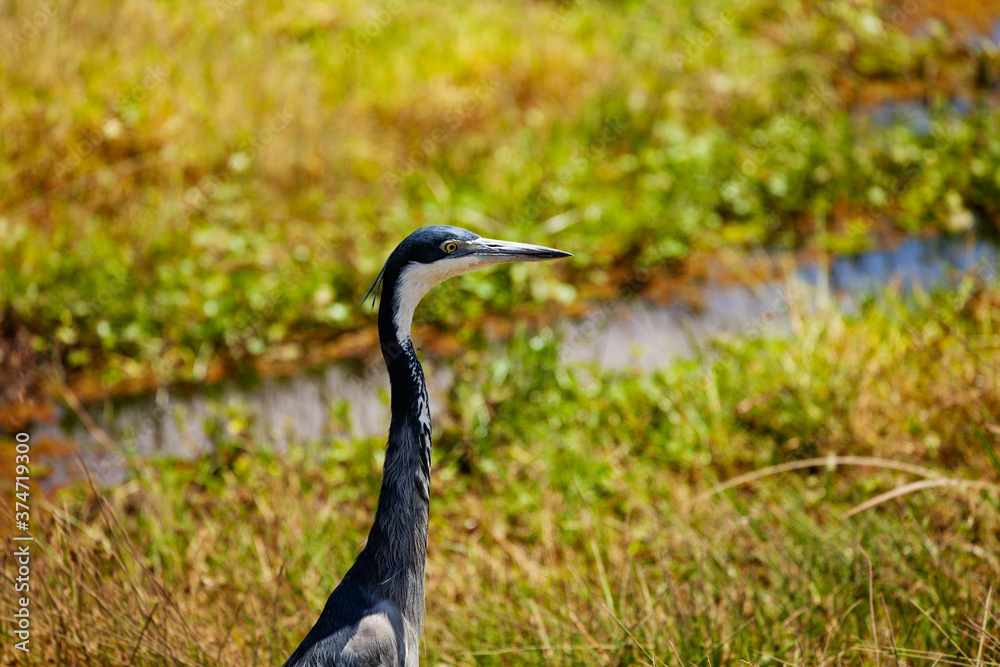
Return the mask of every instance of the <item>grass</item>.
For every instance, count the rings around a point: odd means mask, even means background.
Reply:
[[[619,373],[558,364],[559,333],[536,325],[545,315],[606,293],[622,273],[683,276],[701,256],[763,244],[815,254],[859,251],[895,235],[998,228],[1000,129],[994,108],[999,52],[934,22],[911,31],[910,3],[765,0],[682,2],[318,2],[173,4],[92,0],[84,3],[10,4],[0,12],[0,410],[65,386],[40,380],[56,367],[83,398],[177,382],[200,384],[272,362],[300,367],[328,343],[366,348],[373,314],[355,307],[392,245],[418,225],[453,222],[487,235],[564,247],[577,257],[560,268],[514,267],[464,278],[421,308],[426,323],[461,339],[446,409],[436,419],[425,660],[428,664],[1000,665],[1000,424],[1000,290],[971,280],[942,294],[881,295],[853,314],[792,307],[793,335],[719,338],[699,356],[651,373]],[[277,665],[301,638],[367,535],[378,489],[382,440],[301,442],[282,455],[248,436],[252,416],[231,405],[209,426],[216,452],[199,460],[127,460],[128,482],[108,490],[77,483],[45,501],[33,495],[32,653],[10,651],[14,592],[6,559],[0,596],[0,665]],[[926,125],[879,116],[883,100],[918,101],[928,113]],[[493,347],[498,314],[515,323],[509,343]]]
[[[807,312],[791,303],[791,336],[746,335],[718,339],[700,356],[650,373],[606,371],[559,364],[556,333],[521,329],[506,347],[456,358],[448,408],[435,417],[434,471],[424,656],[426,664],[791,665],[1000,665],[1000,469],[995,454],[1000,406],[1000,289],[968,279],[947,293],[883,294],[849,316],[830,308]],[[282,456],[249,438],[229,414],[215,432],[216,453],[195,461],[131,461],[129,482],[103,492],[79,483],[35,513],[38,554],[32,564],[35,651],[25,656],[4,652],[3,665],[279,665],[302,636],[365,539],[378,491],[382,440],[334,440],[300,444]],[[6,581],[1,593],[0,640],[9,645],[13,588]]]
[[[392,245],[420,224],[457,223],[487,235],[545,243],[573,250],[576,263],[555,271],[467,277],[480,299],[444,299],[425,307],[425,318],[445,331],[486,312],[509,314],[515,302],[532,313],[572,303],[609,268],[636,265],[674,274],[699,253],[760,243],[818,251],[861,249],[879,241],[876,233],[963,231],[976,215],[987,229],[998,224],[1000,133],[991,100],[998,69],[996,46],[976,47],[939,22],[908,34],[912,8],[907,3],[763,0],[691,2],[377,2],[254,4],[225,0],[191,5],[93,0],[83,4],[11,5],[0,12],[0,238],[0,312],[6,365],[59,365],[104,387],[210,380],[265,360],[303,358],[314,343],[371,325],[371,316],[354,308]],[[930,116],[925,128],[897,118],[875,123],[870,111],[884,98],[924,101]]]

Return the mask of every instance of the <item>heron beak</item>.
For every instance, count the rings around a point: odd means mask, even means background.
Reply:
[[[481,259],[483,263],[490,264],[526,261],[540,261],[574,256],[570,253],[542,246],[482,238],[467,243],[467,252]]]

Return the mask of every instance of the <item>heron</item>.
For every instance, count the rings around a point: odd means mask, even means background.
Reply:
[[[524,261],[540,261],[572,256],[567,252],[541,246],[482,238],[473,232],[453,226],[439,225],[420,228],[404,239],[389,256],[370,290],[373,306],[381,288],[378,316],[379,341],[390,381],[390,423],[380,491],[373,523],[365,546],[329,597],[317,621],[283,667],[415,667],[419,662],[419,643],[423,628],[426,556],[430,496],[431,420],[424,373],[411,340],[411,323],[416,306],[431,287],[445,279],[495,264]]]

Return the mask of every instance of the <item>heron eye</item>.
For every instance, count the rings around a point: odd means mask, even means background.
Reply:
[[[443,248],[446,252],[451,253],[455,252],[458,248],[458,244],[454,241],[451,241],[444,243]]]

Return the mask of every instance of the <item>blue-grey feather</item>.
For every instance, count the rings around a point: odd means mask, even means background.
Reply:
[[[284,667],[414,667],[418,662],[419,637],[423,627],[424,587],[430,491],[431,443],[429,404],[423,372],[407,332],[397,332],[395,323],[396,295],[403,270],[413,262],[426,264],[444,259],[449,255],[442,247],[448,241],[473,241],[480,236],[460,228],[440,225],[425,227],[409,235],[390,255],[362,302],[372,293],[372,307],[382,291],[378,315],[379,337],[391,384],[391,417],[382,482],[375,518],[366,545],[331,595],[314,626],[286,662]]]

